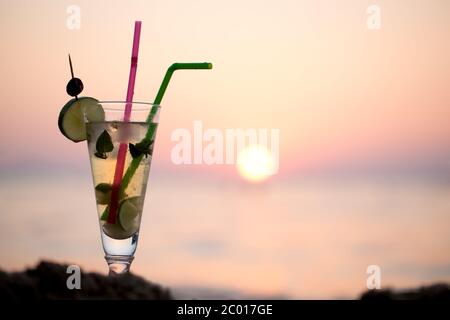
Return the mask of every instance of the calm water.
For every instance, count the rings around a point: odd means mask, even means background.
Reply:
[[[387,182],[368,180],[299,180],[295,183],[276,183],[256,188],[238,184],[163,178],[150,174],[138,248],[132,270],[149,279],[173,287],[191,287],[234,291],[246,296],[277,295],[299,298],[355,297],[366,288],[366,267],[375,263],[382,268],[382,286],[408,287],[441,280],[450,281],[450,184],[407,179]],[[92,183],[89,173],[78,175],[3,177],[0,181],[0,266],[8,270],[32,266],[41,258],[80,264],[84,268],[106,273],[107,268],[103,258]]]

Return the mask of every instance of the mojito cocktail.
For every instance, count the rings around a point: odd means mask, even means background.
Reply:
[[[100,121],[96,119],[90,121],[87,112],[85,115],[88,150],[91,166],[102,241],[105,257],[110,267],[110,272],[121,273],[128,270],[137,246],[140,225],[152,155],[157,125],[159,106],[141,103],[133,103],[131,117],[128,122],[123,121],[125,102],[116,102],[114,103],[98,103],[102,106],[104,113],[104,119]],[[120,185],[114,186],[114,176],[121,147],[125,147],[124,168]],[[152,108],[154,114],[151,122],[146,122]],[[113,198],[114,188],[117,188],[117,198]],[[114,200],[116,209],[111,211]]]
[[[97,210],[103,247],[110,274],[115,274],[128,272],[136,250],[148,178],[159,117],[159,106],[173,74],[176,70],[211,69],[213,64],[207,62],[195,63],[174,63],[168,68],[157,93],[153,104],[133,102],[134,87],[136,75],[141,25],[139,20],[135,24],[128,89],[125,102],[101,102],[91,97],[78,97],[84,87],[82,81],[74,76],[72,61],[69,54],[71,78],[66,87],[66,92],[73,97],[61,110],[58,119],[58,126],[62,134],[71,141],[76,142],[87,140],[94,185]]]

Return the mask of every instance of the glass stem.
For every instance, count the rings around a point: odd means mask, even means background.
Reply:
[[[116,275],[125,274],[129,272],[130,266],[134,258],[133,256],[128,256],[110,255],[106,255],[105,258],[109,268],[109,275],[112,276]]]

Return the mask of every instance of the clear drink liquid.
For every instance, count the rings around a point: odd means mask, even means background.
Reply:
[[[107,256],[132,256],[136,250],[142,213],[151,161],[151,154],[143,157],[136,171],[125,190],[119,193],[119,203],[118,212],[114,224],[107,222],[110,199],[110,189],[113,183],[119,147],[122,142],[127,148],[124,170],[124,174],[133,159],[130,150],[129,143],[135,144],[141,142],[150,126],[144,122],[94,122],[86,124],[87,138],[92,173],[96,196],[97,208],[99,218],[101,235],[104,250]],[[113,150],[105,154],[106,159],[97,156],[97,139],[106,130],[111,138]]]

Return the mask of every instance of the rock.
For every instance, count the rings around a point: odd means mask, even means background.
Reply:
[[[34,269],[30,269],[20,272],[13,272],[9,273],[0,271],[0,299],[4,301],[8,301],[59,299],[143,299],[150,300],[173,299],[169,290],[132,274],[119,275],[111,277],[105,276],[95,273],[89,273],[81,272],[81,289],[77,289],[69,290],[66,283],[68,278],[71,274],[66,273],[68,265],[59,264],[46,261],[41,261]]]
[[[361,300],[446,300],[446,301],[450,300],[450,285],[442,283],[441,283],[420,287],[416,289],[404,290],[383,289],[381,290],[370,290],[365,292],[360,296]]]

